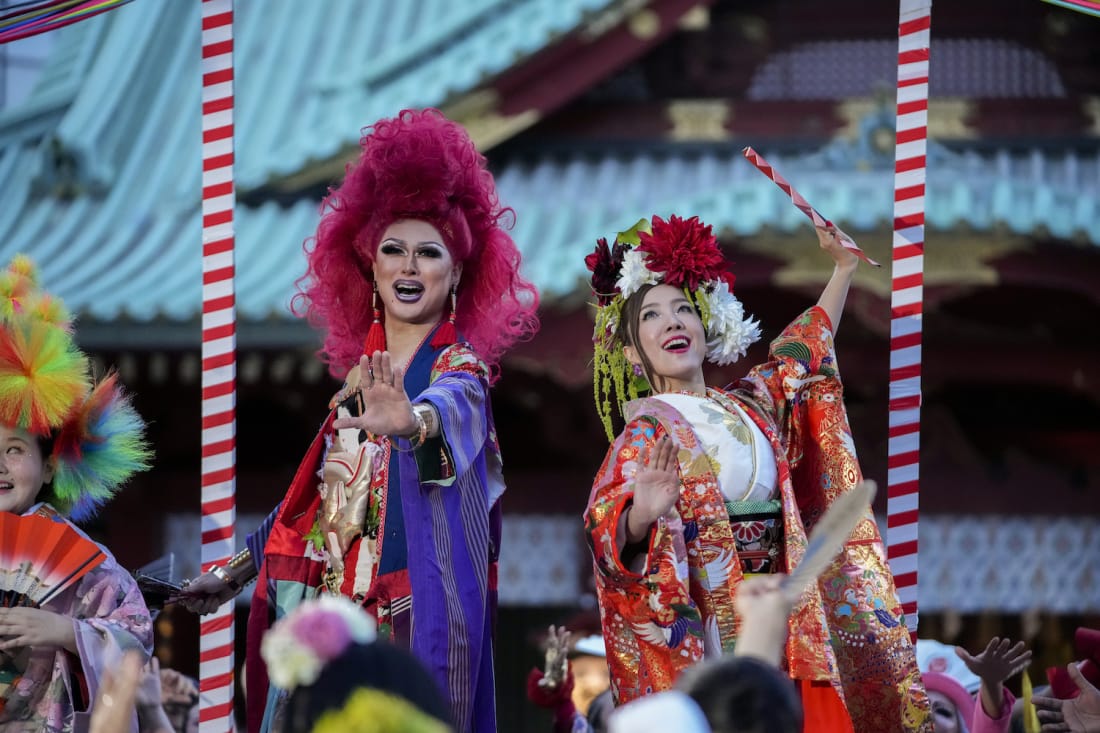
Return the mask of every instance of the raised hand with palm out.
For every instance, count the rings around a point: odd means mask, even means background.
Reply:
[[[641,542],[647,535],[650,527],[657,519],[671,511],[679,497],[679,488],[680,484],[675,446],[667,435],[661,437],[650,450],[642,467],[637,471],[633,482],[634,492],[633,503],[627,515],[626,526],[626,542],[631,543]]]
[[[993,637],[982,652],[975,657],[961,647],[956,647],[956,653],[969,669],[981,679],[980,701],[988,717],[995,718],[1001,717],[1004,700],[1004,681],[1023,670],[1030,662],[1032,654],[1022,641],[1013,645],[1010,639],[997,637]]]
[[[355,428],[378,435],[397,436],[410,436],[415,432],[417,424],[409,398],[404,389],[402,369],[394,366],[389,352],[376,352],[371,356],[363,355],[360,360],[360,388],[363,407],[360,415],[340,418],[333,422],[334,429]]]
[[[1038,709],[1038,716],[1042,724],[1041,733],[1100,733],[1100,690],[1083,675],[1076,663],[1070,663],[1067,668],[1069,675],[1080,691],[1076,697],[1067,700],[1041,695],[1032,696],[1032,702]]]

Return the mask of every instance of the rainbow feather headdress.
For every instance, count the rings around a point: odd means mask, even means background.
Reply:
[[[761,337],[759,323],[746,315],[742,304],[733,294],[734,277],[709,225],[704,225],[696,216],[686,220],[674,215],[666,221],[655,215],[650,222],[643,218],[630,229],[619,233],[611,246],[603,237],[597,243],[595,251],[586,257],[586,265],[592,273],[591,286],[596,299],[597,312],[594,336],[594,386],[597,409],[609,438],[613,439],[611,419],[613,397],[618,408],[651,388],[644,377],[636,377],[624,355],[620,324],[624,302],[645,284],[665,284],[681,288],[700,314],[707,338],[707,360],[719,365],[731,364],[745,354],[749,346]]]
[[[147,468],[151,454],[144,438],[144,424],[112,374],[97,383],[92,379],[88,357],[74,344],[71,319],[62,302],[39,288],[36,269],[29,258],[18,254],[0,277],[0,422],[23,429],[37,437],[52,439],[52,452],[47,457],[55,462],[54,478],[39,497],[78,522],[90,518],[132,474]]]

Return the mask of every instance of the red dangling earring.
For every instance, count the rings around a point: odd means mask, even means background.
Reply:
[[[450,292],[451,300],[451,309],[447,321],[440,325],[432,339],[430,344],[432,348],[439,348],[451,345],[457,343],[457,332],[455,324],[457,305],[457,298],[456,296],[457,284],[453,284]]]
[[[371,357],[377,351],[381,352],[386,350],[386,340],[384,327],[382,321],[382,312],[378,304],[378,299],[377,284],[372,281],[372,297],[373,321],[369,329],[365,340],[363,353]]]

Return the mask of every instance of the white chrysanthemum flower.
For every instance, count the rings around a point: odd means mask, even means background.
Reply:
[[[266,663],[270,679],[277,687],[289,690],[301,685],[312,684],[320,674],[323,662],[308,648],[298,643],[287,628],[273,629],[264,635],[261,644],[261,653]]]
[[[314,683],[329,660],[350,642],[371,643],[377,638],[376,622],[360,607],[342,595],[323,594],[317,598],[303,603],[274,625],[263,637],[261,644],[261,654],[266,663],[271,681],[280,688],[287,690]]]
[[[635,249],[629,249],[624,255],[619,277],[616,284],[624,300],[639,290],[642,285],[649,284],[657,284],[664,273],[654,273],[647,268],[645,262],[645,254]]]
[[[703,293],[710,316],[706,326],[709,337],[707,344],[707,358],[715,364],[726,365],[734,362],[744,356],[749,346],[761,337],[759,323],[750,317],[745,316],[743,305],[730,291],[727,283],[719,282],[712,293]]]

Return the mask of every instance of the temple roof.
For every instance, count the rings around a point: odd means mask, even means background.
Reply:
[[[364,3],[352,0],[239,4],[234,25],[237,188],[252,189],[326,159],[357,143],[362,126],[404,108],[441,105],[546,48],[549,44],[621,4],[615,0],[463,0],[414,0],[398,3]],[[173,172],[196,171],[161,191],[175,198],[194,197],[198,184],[200,84],[199,61],[199,6],[188,3],[157,4],[155,13],[129,9],[62,29],[41,81],[25,104],[0,115],[0,147],[8,150],[13,142],[53,136],[78,162],[77,178],[82,185],[147,187],[160,181],[140,180],[127,165],[135,160],[142,167],[161,166]]]
[[[200,310],[200,100],[197,4],[169,3],[150,14],[124,9],[63,29],[39,85],[26,103],[0,116],[0,260],[25,250],[39,261],[43,279],[87,322],[194,323]],[[356,144],[361,124],[409,106],[447,105],[466,93],[493,93],[487,82],[520,66],[563,38],[596,34],[622,21],[633,4],[608,0],[482,0],[460,3],[425,0],[395,4],[342,1],[322,3],[243,3],[236,26],[237,284],[239,316],[247,322],[277,325],[291,320],[287,305],[305,265],[301,246],[317,224],[319,196],[317,182],[294,189],[293,180],[319,165],[343,161]],[[583,292],[583,256],[595,241],[653,213],[695,214],[736,238],[808,228],[805,218],[729,144],[517,154],[493,161],[502,202],[517,211],[513,235],[524,256],[524,268],[549,303]],[[984,233],[996,229],[1100,246],[1100,152],[1079,149],[977,150],[930,147],[927,196],[928,247],[936,247],[936,232],[963,228]],[[855,236],[888,231],[892,215],[892,157],[875,147],[876,135],[894,124],[881,109],[868,115],[858,136],[806,152],[760,150],[815,206]]]
[[[753,169],[736,151],[718,152],[582,156],[516,161],[497,172],[501,200],[517,212],[512,235],[523,253],[525,274],[537,285],[548,303],[583,291],[584,258],[598,236],[607,236],[652,213],[686,212],[736,236],[752,236],[766,229],[784,232],[808,231],[808,222],[774,185]],[[43,279],[85,318],[188,321],[197,317],[200,306],[200,203],[169,205],[141,185],[113,187],[104,197],[79,196],[71,200],[33,196],[30,181],[18,174],[33,165],[34,150],[7,151],[0,160],[0,178],[9,181],[0,197],[13,205],[0,206],[3,257],[26,250],[39,261]],[[1003,152],[990,156],[947,154],[929,169],[927,189],[927,248],[936,247],[936,232],[963,227],[978,231],[999,229],[1100,245],[1100,155],[1034,153],[1020,155]],[[302,243],[313,232],[319,216],[317,201],[302,199],[288,206],[270,202],[257,206],[239,205],[236,212],[238,309],[243,320],[290,319],[287,307],[296,279],[305,271]],[[819,209],[855,237],[889,228],[893,209],[892,170],[824,167],[824,156],[788,156],[761,151]],[[170,170],[149,172],[171,179]]]

